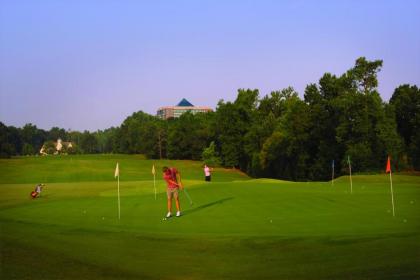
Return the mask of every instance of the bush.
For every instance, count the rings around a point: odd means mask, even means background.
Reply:
[[[209,146],[203,150],[202,157],[203,162],[207,165],[212,166],[220,166],[221,164],[221,160],[217,153],[215,149],[215,145],[213,141],[212,141]]]
[[[35,150],[33,146],[31,144],[25,143],[23,146],[22,150],[22,154],[25,155],[31,155],[35,154]]]

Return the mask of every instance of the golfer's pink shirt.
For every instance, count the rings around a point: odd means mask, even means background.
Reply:
[[[167,183],[167,187],[170,189],[178,188],[178,185],[172,183],[169,181],[174,181],[171,175],[171,172],[168,172],[164,173],[163,177],[164,179]]]

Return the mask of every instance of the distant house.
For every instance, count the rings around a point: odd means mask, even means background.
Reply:
[[[180,117],[183,113],[188,112],[188,111],[194,114],[199,113],[203,113],[208,112],[213,110],[209,107],[203,106],[195,106],[189,102],[189,101],[184,98],[175,106],[167,106],[159,108],[156,115],[162,119],[176,118]]]
[[[53,154],[58,154],[62,153],[70,148],[70,149],[74,147],[73,146],[72,142],[64,142],[60,139],[58,139],[57,142],[54,142],[55,148],[55,152],[54,150]],[[40,154],[43,155],[47,155],[49,154],[47,150],[46,144],[44,143],[45,144],[41,147]],[[64,153],[67,153],[65,152]]]

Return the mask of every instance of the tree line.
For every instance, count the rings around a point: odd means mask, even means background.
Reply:
[[[186,113],[177,119],[163,120],[140,111],[126,118],[120,126],[94,132],[66,131],[55,126],[49,131],[42,130],[31,124],[18,128],[0,123],[1,156],[37,154],[44,142],[60,139],[76,144],[71,153],[107,153],[144,154],[149,158],[158,158],[203,160],[210,164],[238,168],[255,177],[266,177],[293,180],[325,180],[331,177],[331,165],[333,160],[338,175],[347,173],[347,162],[350,158],[354,172],[382,171],[388,155],[392,156],[395,167],[399,170],[413,169],[420,170],[420,90],[417,86],[402,85],[395,89],[389,103],[383,101],[379,95],[377,75],[383,65],[381,60],[369,61],[362,57],[357,59],[353,67],[340,76],[325,73],[318,82],[307,86],[302,100],[293,88],[286,88],[261,97],[258,90],[240,89],[234,102],[220,100],[214,112],[196,114]]]

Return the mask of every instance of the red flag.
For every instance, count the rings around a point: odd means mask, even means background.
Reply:
[[[392,172],[391,171],[390,157],[388,155],[388,158],[386,168],[386,173]]]

